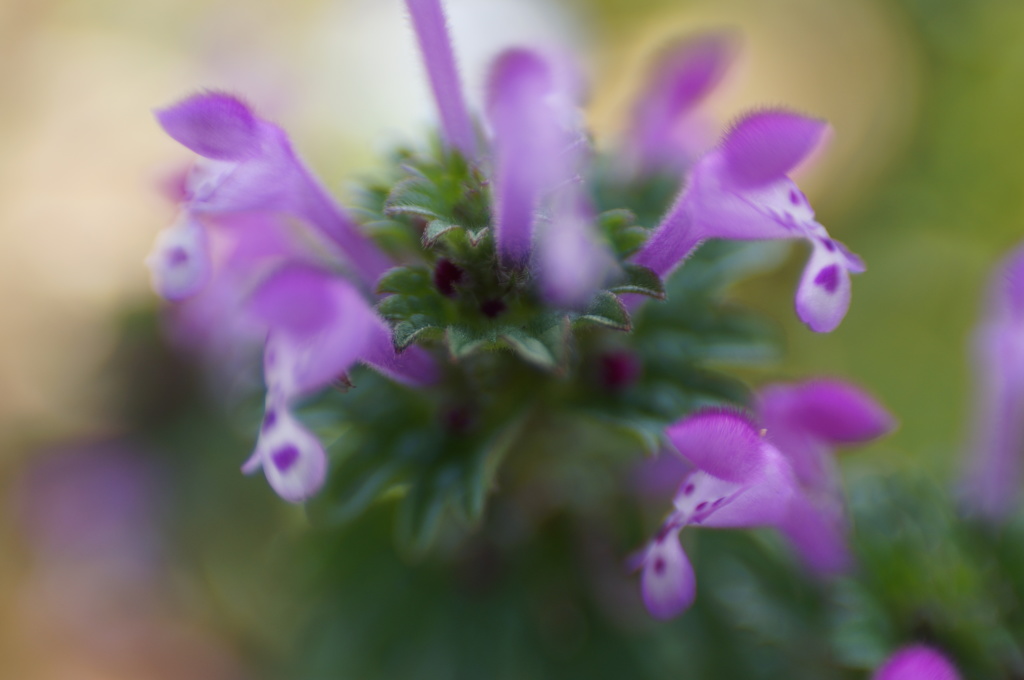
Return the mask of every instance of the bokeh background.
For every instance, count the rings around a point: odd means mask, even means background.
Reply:
[[[146,450],[127,436],[126,414],[169,409],[167,368],[136,360],[125,375],[126,334],[151,332],[136,320],[156,306],[142,261],[155,235],[175,214],[160,188],[190,157],[157,128],[150,111],[199,89],[221,88],[242,94],[289,130],[300,153],[341,198],[358,175],[372,171],[382,150],[425,131],[432,121],[431,104],[400,0],[8,0],[0,4],[0,490],[0,678],[245,678],[259,652],[234,631],[260,629],[262,645],[273,649],[275,622],[257,620],[267,595],[246,584],[245,565],[263,554],[251,552],[301,522],[233,472],[245,456],[229,433],[208,441],[173,440],[161,451]],[[971,396],[966,347],[989,267],[1024,234],[1024,3],[1011,0],[453,0],[447,4],[470,98],[478,102],[487,59],[510,44],[558,45],[577,54],[591,81],[588,114],[599,144],[612,145],[649,56],[668,39],[705,29],[733,28],[743,39],[743,56],[706,108],[720,127],[748,107],[780,104],[829,119],[836,132],[830,151],[800,178],[824,225],[868,262],[869,272],[855,279],[853,306],[844,324],[831,335],[813,335],[797,323],[790,301],[806,253],[796,248],[778,270],[743,285],[735,296],[780,322],[787,345],[784,360],[749,375],[754,382],[819,373],[849,377],[870,389],[900,417],[896,435],[847,461],[849,474],[877,474],[911,465],[943,479],[956,472]],[[216,517],[189,516],[197,497],[251,503],[252,535],[219,537]],[[224,459],[207,484],[184,491],[167,481],[182,462],[208,455]]]

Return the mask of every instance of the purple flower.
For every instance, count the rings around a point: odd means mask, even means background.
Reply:
[[[248,302],[248,313],[268,330],[264,357],[264,372],[267,388],[264,419],[254,453],[241,469],[248,474],[262,467],[271,486],[285,501],[300,502],[315,494],[323,484],[327,465],[325,451],[317,438],[300,423],[290,409],[294,402],[325,387],[344,374],[358,361],[369,363],[396,379],[412,384],[423,384],[434,379],[434,367],[428,355],[413,351],[397,356],[394,351],[389,328],[351,284],[316,267],[294,264],[279,268],[257,288]]]
[[[182,299],[200,290],[208,277],[206,242],[200,217],[252,211],[289,214],[307,221],[334,242],[357,280],[369,289],[390,265],[386,257],[357,228],[296,157],[284,131],[274,124],[258,118],[246,104],[231,95],[204,92],[156,113],[158,121],[169,135],[201,157],[187,177],[182,219],[158,237],[156,248],[149,259],[156,289],[171,299]]]
[[[905,647],[893,654],[874,674],[873,680],[959,680],[960,676],[955,667],[939,652],[927,646],[918,644]]]
[[[764,239],[805,239],[812,245],[812,253],[797,291],[796,309],[800,318],[815,332],[829,332],[837,327],[848,309],[850,297],[849,272],[864,272],[864,264],[841,244],[831,239],[824,227],[815,221],[813,211],[801,191],[786,175],[818,148],[828,133],[827,123],[785,111],[769,110],[751,114],[739,121],[716,148],[705,155],[692,170],[687,185],[644,247],[634,258],[637,264],[647,266],[663,276],[670,274],[703,239],[714,238],[745,240]]]
[[[775,525],[786,515],[796,488],[796,481],[789,463],[758,431],[752,423],[739,413],[720,410],[706,410],[691,416],[667,428],[666,433],[674,448],[695,468],[682,479],[674,499],[674,509],[640,558],[642,594],[645,605],[653,616],[663,619],[674,617],[689,607],[695,596],[695,579],[693,570],[679,542],[679,533],[687,524],[718,528],[738,528]]]
[[[964,487],[965,502],[973,511],[993,519],[1001,519],[1010,514],[1020,494],[1024,451],[1024,246],[1019,246],[995,269],[990,282],[985,315],[974,333],[972,350],[977,384],[972,436],[967,457],[968,465]]]
[[[706,150],[707,125],[696,113],[696,108],[720,83],[736,54],[737,42],[732,34],[710,33],[673,45],[659,56],[645,88],[636,103],[628,135],[628,145],[638,164],[645,171],[683,169],[700,153]]]
[[[824,574],[842,571],[850,565],[851,559],[846,543],[847,523],[840,480],[833,456],[833,446],[865,443],[891,431],[895,420],[874,399],[854,386],[837,381],[819,379],[797,384],[775,384],[760,390],[757,402],[757,414],[766,431],[766,436],[790,462],[798,482],[798,490],[778,527],[794,546],[806,564],[815,571]]]
[[[442,127],[448,143],[470,158],[476,155],[476,138],[472,122],[466,107],[444,14],[440,0],[405,0],[414,28],[440,115]]]

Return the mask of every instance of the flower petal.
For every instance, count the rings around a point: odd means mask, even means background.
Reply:
[[[874,675],[872,680],[959,680],[960,676],[956,669],[943,655],[933,648],[923,645],[913,645],[903,648],[894,653]]]
[[[276,395],[268,394],[266,410],[254,458],[257,456],[271,486],[280,497],[290,502],[297,503],[305,501],[319,491],[326,479],[327,461],[325,451],[317,438],[298,422],[287,407]],[[243,468],[244,472],[253,472],[257,466],[251,458]]]
[[[821,495],[814,499],[805,493],[796,493],[793,498],[786,516],[782,521],[779,528],[796,550],[806,565],[815,572],[825,575],[840,573],[849,569],[853,561],[846,540],[846,520],[841,503],[827,495]]]
[[[539,54],[523,49],[514,49],[505,52],[496,59],[491,71],[488,84],[488,112],[495,138],[496,176],[495,199],[496,205],[495,226],[497,245],[503,260],[514,265],[523,266],[530,257],[535,215],[543,192],[567,178],[565,151],[565,138],[559,118],[561,111],[550,103],[556,92],[556,77],[550,65]]]
[[[560,210],[552,222],[545,225],[539,236],[537,266],[543,294],[551,304],[564,308],[573,308],[585,305],[613,271],[616,265],[610,252],[597,238],[591,223],[582,211],[573,206]]]
[[[172,138],[201,156],[212,159],[236,161],[251,157],[259,153],[261,144],[258,122],[251,109],[238,98],[224,93],[211,92],[196,95],[169,107],[156,112],[157,121]]]
[[[832,250],[815,240],[813,244],[812,254],[806,266],[797,291],[795,303],[797,314],[802,321],[815,332],[830,332],[837,327],[845,316],[850,304],[851,289],[849,273],[846,267],[845,260],[837,250]]]
[[[651,543],[647,550],[644,560],[641,578],[641,590],[644,603],[650,613],[655,617],[661,619],[670,619],[681,613],[691,605],[696,596],[696,583],[692,566],[680,544],[677,531],[670,531]]]
[[[776,525],[786,517],[791,503],[798,490],[797,482],[789,463],[776,448],[764,442],[762,446],[764,461],[754,477],[746,481],[741,490],[698,521],[703,526],[718,528],[743,528]]]
[[[728,177],[738,187],[751,188],[765,185],[783,178],[813,152],[825,138],[829,129],[827,122],[781,110],[768,110],[751,114],[740,120],[726,135],[721,144],[721,148]]]
[[[760,391],[758,412],[763,414],[765,425],[769,425],[769,413],[772,422],[789,421],[789,426],[800,428],[816,437],[833,444],[855,444],[867,442],[892,431],[895,425],[893,417],[872,397],[856,386],[838,380],[818,379],[795,385],[774,385]]]
[[[269,328],[265,364],[268,383],[275,382],[288,399],[312,392],[326,386],[362,357],[370,343],[371,335],[379,320],[364,299],[349,283],[315,268],[303,265],[289,265],[275,272],[254,292],[249,305],[249,312]]]
[[[763,442],[756,428],[747,417],[738,412],[724,410],[708,409],[690,416],[666,428],[666,436],[683,457],[690,461],[698,468],[720,479],[733,482],[747,482],[757,475],[764,463]]]
[[[209,279],[211,267],[205,228],[192,216],[186,212],[172,226],[161,231],[158,235],[152,251],[145,261],[150,270],[152,284],[157,293],[166,299],[176,301],[192,296],[202,289]]]
[[[472,123],[465,103],[443,9],[440,0],[405,0],[413,24],[441,119],[443,129],[448,142],[468,157],[475,156],[476,140]]]
[[[678,166],[690,160],[689,154],[704,149],[697,149],[696,139],[703,136],[691,120],[688,125],[680,125],[692,111],[720,82],[736,55],[736,39],[729,33],[708,33],[672,46],[659,57],[644,91],[637,100],[630,135],[632,145],[641,162],[649,168],[668,164]]]

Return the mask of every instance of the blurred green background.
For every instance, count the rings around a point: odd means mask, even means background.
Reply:
[[[132,393],[110,368],[124,365],[125,312],[155,307],[142,262],[156,232],[173,218],[173,207],[159,195],[159,185],[189,158],[156,127],[149,111],[198,89],[214,87],[240,92],[285,127],[312,167],[344,198],[349,180],[374,168],[379,152],[426,129],[433,112],[399,0],[210,0],[10,0],[0,5],[0,295],[0,457],[6,505],[0,577],[0,676],[23,678],[243,678],[250,653],[212,613],[253,598],[244,573],[252,548],[283,539],[302,514],[269,500],[259,480],[243,480],[234,472],[245,455],[229,432],[201,441],[167,435],[165,451],[146,455],[142,475],[160,480],[160,460],[205,460],[215,471],[206,484],[154,499],[152,526],[118,528],[127,537],[156,534],[170,555],[128,595],[103,574],[102,550],[52,554],[36,545],[24,520],[28,471],[45,448],[72,442],[121,439],[128,428],[126,401],[157,411],[175,408],[171,394],[146,395],[146,390],[167,387],[165,365],[132,364]],[[594,0],[453,0],[448,5],[471,99],[478,101],[485,63],[500,48],[515,43],[562,43],[579,55],[593,83],[588,110],[600,146],[611,146],[650,54],[666,39],[708,28],[734,27],[744,38],[743,58],[706,108],[721,126],[752,105],[785,105],[829,119],[836,129],[833,146],[801,179],[822,223],[866,260],[869,272],[855,279],[851,313],[836,333],[816,336],[800,326],[792,310],[793,291],[806,253],[795,247],[783,268],[742,285],[736,296],[781,324],[788,344],[783,362],[749,374],[754,382],[822,373],[851,378],[876,394],[902,421],[897,434],[848,460],[850,470],[864,476],[912,466],[943,480],[956,471],[971,395],[965,349],[989,268],[1024,233],[1024,87],[1024,4],[1013,0]],[[186,547],[216,543],[210,517],[189,517],[189,506],[208,508],[211,497],[223,508],[254,507],[252,534],[221,543],[205,577],[218,588],[197,587]],[[110,637],[91,637],[111,613],[76,594],[100,583],[118,598],[148,606],[118,608]],[[207,432],[220,432],[213,416],[189,412]],[[248,621],[238,627],[264,627],[263,644],[273,646],[273,625]],[[198,659],[187,671],[167,660]]]

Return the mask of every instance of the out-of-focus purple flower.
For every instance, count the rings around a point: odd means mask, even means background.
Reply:
[[[826,574],[842,571],[850,565],[851,559],[846,542],[847,523],[840,480],[833,456],[833,446],[865,443],[891,431],[895,424],[891,415],[871,397],[856,387],[839,381],[819,379],[797,384],[774,384],[761,389],[757,401],[757,413],[767,437],[790,462],[799,484],[799,490],[778,527],[795,547],[806,564],[815,571]]]
[[[960,680],[960,675],[954,666],[946,657],[936,650],[930,647],[918,644],[905,647],[894,653],[874,674],[873,680]]]
[[[208,275],[206,241],[200,217],[252,211],[289,214],[308,222],[334,242],[354,275],[366,288],[372,287],[381,273],[391,265],[388,259],[351,221],[297,158],[284,131],[277,126],[260,118],[242,101],[230,95],[212,92],[196,95],[156,113],[158,121],[169,135],[201,157],[187,177],[182,218],[158,237],[156,247],[148,260],[153,274],[155,288],[170,299],[182,299],[202,289]]]
[[[310,265],[290,264],[275,271],[261,283],[247,302],[248,313],[268,332],[263,362],[267,390],[264,419],[254,453],[243,466],[243,472],[251,473],[262,467],[272,487],[285,501],[298,502],[306,500],[322,487],[326,472],[326,455],[318,439],[300,423],[291,410],[294,402],[329,385],[360,361],[374,366],[394,379],[411,384],[426,384],[435,378],[434,367],[430,356],[416,350],[396,355],[389,330],[356,288],[343,279]]]
[[[995,520],[1003,519],[1011,512],[1020,494],[1024,461],[1024,246],[1018,246],[995,270],[990,281],[985,315],[974,333],[972,347],[976,386],[975,410],[972,426],[973,430],[967,455],[967,470],[964,485],[964,500],[973,511]]]
[[[695,579],[693,570],[679,542],[679,533],[687,524],[719,528],[738,528],[775,525],[786,515],[797,484],[789,462],[758,431],[752,423],[739,413],[720,410],[706,410],[693,415],[667,428],[666,433],[674,448],[695,468],[682,479],[674,499],[674,509],[640,558],[642,594],[645,605],[653,616],[663,619],[674,617],[689,607],[695,596]]]
[[[476,138],[471,119],[466,106],[444,13],[440,0],[405,0],[416,34],[440,116],[442,127],[448,143],[470,158],[476,155]]]
[[[850,274],[865,271],[862,261],[829,236],[825,228],[815,221],[814,213],[805,196],[787,175],[813,152],[827,136],[829,128],[825,122],[780,110],[769,110],[750,114],[738,122],[716,148],[701,158],[690,174],[688,183],[644,247],[634,258],[636,263],[650,268],[662,276],[669,274],[706,238],[720,238],[742,240],[775,239],[805,239],[812,245],[812,252],[796,294],[796,310],[801,319],[815,332],[828,332],[836,328],[846,313],[850,300]]]
[[[709,33],[675,44],[660,54],[647,83],[636,103],[628,135],[629,148],[641,169],[647,171],[684,169],[701,153],[707,150],[708,125],[696,112],[697,107],[723,79],[737,52],[736,36],[725,33]]]
[[[570,307],[584,305],[613,269],[614,263],[606,247],[598,241],[593,229],[593,214],[578,192],[579,166],[588,148],[576,104],[579,88],[577,75],[568,65],[525,49],[512,49],[497,57],[488,83],[488,112],[494,135],[495,191],[495,236],[501,260],[508,266],[525,266],[534,254],[535,232],[537,243],[535,263],[543,295],[555,306]]]

